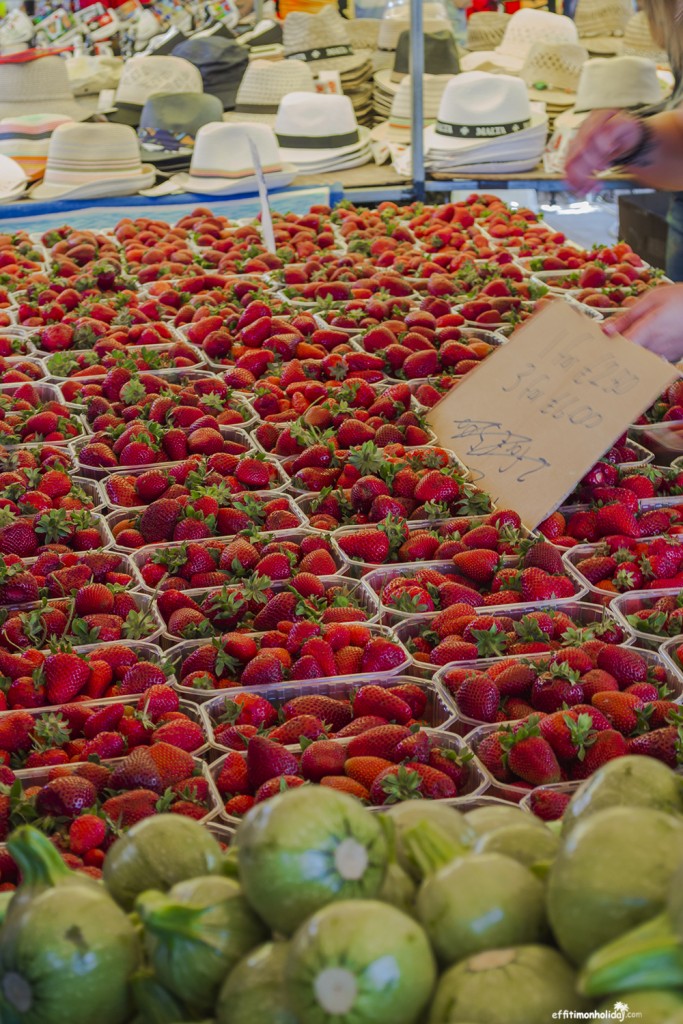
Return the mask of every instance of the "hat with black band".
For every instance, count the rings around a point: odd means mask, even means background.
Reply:
[[[301,168],[332,169],[342,164],[346,166],[362,164],[371,160],[370,135],[368,129],[358,126],[353,106],[349,97],[341,95],[297,93],[283,97],[275,122],[275,130],[283,161],[294,164]],[[330,125],[335,127],[335,134],[330,134]]]

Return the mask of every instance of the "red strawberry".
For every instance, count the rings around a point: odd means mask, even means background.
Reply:
[[[541,735],[536,716],[532,716],[527,723],[513,732],[506,733],[503,739],[503,744],[508,754],[508,764],[510,769],[517,777],[534,786],[552,783],[560,781],[561,771],[552,747]]]
[[[328,740],[319,740],[306,746],[301,758],[301,773],[304,779],[314,782],[320,782],[323,777],[343,774],[347,751],[343,744]]]
[[[249,742],[247,753],[247,768],[250,787],[255,791],[264,783],[273,778],[284,775],[297,775],[299,768],[297,758],[280,745],[260,736],[255,736]]]
[[[530,808],[537,817],[544,821],[555,821],[561,819],[571,798],[571,794],[548,788],[540,788],[531,792],[529,799]]]
[[[413,718],[413,711],[410,705],[399,697],[382,687],[374,685],[362,686],[357,692],[353,704],[354,717],[374,715],[399,724],[405,724]]]
[[[219,792],[223,797],[229,794],[245,794],[249,792],[249,784],[246,759],[237,753],[231,753],[226,755],[219,773],[216,778],[216,785]]]
[[[368,730],[361,734],[352,738],[347,748],[349,757],[364,756],[372,756],[381,757],[389,760],[393,760],[395,750],[399,742],[411,735],[410,729],[405,726],[389,724]]]
[[[459,709],[464,716],[482,722],[495,722],[500,702],[500,692],[496,684],[482,673],[475,673],[464,681],[457,691],[457,700]]]
[[[72,775],[54,779],[42,787],[36,795],[36,808],[41,815],[56,817],[76,818],[83,810],[94,806],[97,796],[97,791],[94,785],[86,779]]]
[[[120,827],[128,828],[143,819],[152,816],[157,813],[156,806],[158,799],[158,795],[150,790],[144,789],[138,789],[108,798],[101,806],[101,811]]]

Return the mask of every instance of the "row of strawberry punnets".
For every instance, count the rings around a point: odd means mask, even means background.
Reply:
[[[175,226],[124,219],[113,232],[79,232],[65,227],[41,237],[0,237],[0,343],[1,519],[0,736],[0,826],[37,820],[56,831],[59,846],[74,865],[97,873],[107,844],[119,829],[160,810],[234,822],[253,804],[286,787],[319,783],[352,793],[374,805],[417,796],[456,800],[487,790],[517,801],[535,787],[568,787],[610,757],[633,751],[677,763],[682,671],[678,662],[677,474],[648,465],[653,456],[635,441],[622,439],[582,482],[575,499],[584,503],[540,526],[548,544],[525,532],[513,511],[493,509],[451,453],[436,448],[424,412],[551,294],[563,289],[594,309],[614,309],[660,281],[626,246],[582,251],[523,211],[484,196],[437,208],[315,209],[303,217],[276,217],[277,254],[267,253],[259,228],[198,211]],[[597,580],[594,562],[583,576],[577,542],[613,546],[614,570]],[[681,398],[674,386],[644,419],[674,432]],[[16,882],[16,869],[0,852],[0,884]],[[86,827],[98,828],[100,840],[86,851]]]

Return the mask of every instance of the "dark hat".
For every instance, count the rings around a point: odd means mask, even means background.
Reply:
[[[445,30],[424,35],[424,72],[433,75],[452,75],[460,73],[460,68],[456,42],[453,35],[450,31]],[[410,50],[410,31],[404,31],[399,35],[391,78],[392,82],[400,82],[405,75],[409,74]]]
[[[174,56],[183,58],[197,67],[201,74],[205,91],[219,98],[222,102],[225,110],[234,109],[237,91],[248,64],[248,52],[234,40],[215,36],[191,38],[177,47],[172,51]]]
[[[142,111],[138,133],[143,161],[163,166],[164,169],[180,170],[189,167],[196,134],[200,127],[211,122],[222,121],[223,109],[220,99],[208,93],[177,93],[155,94],[147,100]]]
[[[146,52],[150,55],[169,55],[173,53],[174,48],[189,38],[174,25],[169,30],[151,40]],[[158,44],[155,40],[159,40]]]

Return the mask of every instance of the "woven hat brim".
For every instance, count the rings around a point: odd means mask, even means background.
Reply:
[[[600,37],[579,37],[579,44],[583,46],[588,50],[589,54],[601,56],[620,55],[623,51],[623,37],[616,37],[602,36]]]
[[[359,127],[359,142],[342,147],[325,149],[317,148],[308,148],[292,149],[280,146],[280,151],[283,161],[299,165],[307,163],[316,164],[329,160],[341,159],[345,156],[355,153],[363,146],[367,146],[370,141],[370,130],[364,127]]]
[[[473,149],[489,145],[493,142],[502,149],[509,148],[513,140],[518,144],[529,138],[530,133],[538,134],[539,130],[547,124],[546,114],[534,111],[531,116],[531,123],[529,127],[511,135],[493,137],[473,138],[453,138],[437,134],[435,126],[428,127],[424,132],[425,152],[430,149],[455,152],[462,150]]]
[[[485,65],[490,65],[491,69],[503,72],[519,72],[524,64],[524,58],[507,55],[495,50],[475,51],[464,56],[461,61],[461,71],[484,70],[490,70]]]
[[[4,103],[0,98],[0,117],[12,117],[31,114],[61,114],[81,123],[92,116],[93,110],[88,109],[75,100],[46,100],[32,101],[14,100]]]
[[[235,180],[229,180],[221,178],[197,178],[188,173],[172,177],[171,181],[187,192],[210,195],[256,194],[258,190],[257,178],[253,175]],[[292,164],[283,163],[281,171],[265,173],[264,177],[268,187],[274,189],[286,187],[292,182],[299,172],[298,168]]]
[[[541,102],[547,105],[560,107],[564,109],[574,105],[576,98],[576,92],[572,91],[551,89],[540,90],[529,88],[528,93],[529,99],[534,102]]]
[[[142,172],[137,178],[117,179],[103,179],[78,186],[54,185],[44,181],[31,189],[30,195],[32,199],[70,199],[107,198],[111,196],[128,195],[136,194],[139,190],[152,186],[156,178],[156,171],[154,167],[149,165],[142,165]]]

